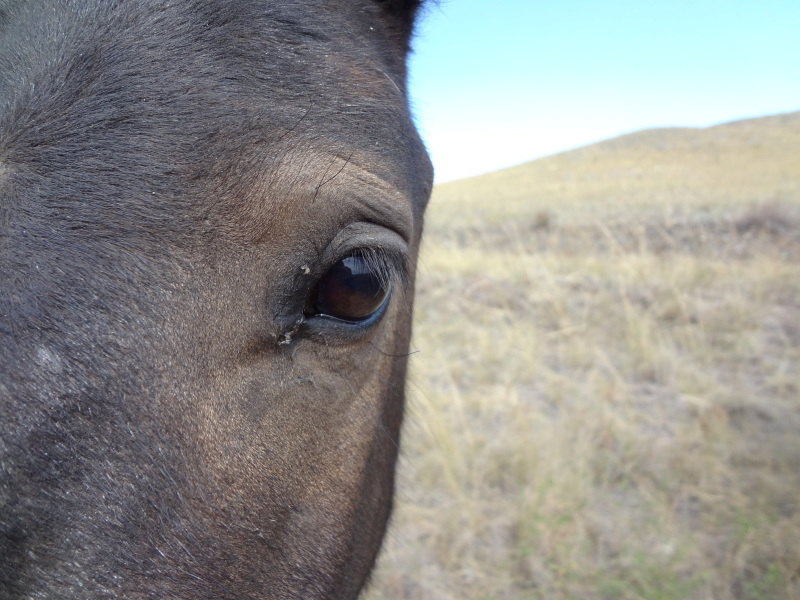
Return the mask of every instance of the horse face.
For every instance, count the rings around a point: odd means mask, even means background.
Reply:
[[[407,112],[404,62],[416,2],[363,0],[290,2],[218,1],[120,3],[65,0],[0,5],[0,466],[0,596],[47,598],[354,598],[363,585],[380,545],[390,511],[409,338],[414,266],[431,179],[430,165]]]

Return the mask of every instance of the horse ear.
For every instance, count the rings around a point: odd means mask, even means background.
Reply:
[[[402,43],[405,50],[408,50],[409,41],[412,33],[416,15],[424,0],[373,0],[377,5],[382,8],[389,26]]]

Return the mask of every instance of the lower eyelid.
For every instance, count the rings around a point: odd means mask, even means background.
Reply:
[[[329,326],[336,329],[340,329],[351,334],[354,332],[361,332],[369,329],[380,321],[386,312],[392,300],[392,291],[391,289],[378,309],[364,320],[358,321],[349,321],[329,315],[322,314],[314,315],[304,319],[303,324],[305,328],[316,326],[324,327]]]

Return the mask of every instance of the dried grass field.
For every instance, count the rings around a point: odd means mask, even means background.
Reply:
[[[408,413],[403,442],[396,513],[367,599],[462,600],[580,599],[693,600],[800,600],[800,117],[799,113],[699,130],[664,130],[636,134],[493,174],[438,186],[431,204],[419,273]]]

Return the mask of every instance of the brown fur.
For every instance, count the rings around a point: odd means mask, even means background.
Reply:
[[[0,592],[0,598],[271,599],[356,598],[378,551],[390,512],[410,329],[413,271],[431,179],[430,165],[407,112],[404,63],[416,2],[363,0],[130,2],[62,0],[0,3]],[[352,324],[303,313],[313,283],[343,255],[356,248],[371,248],[401,256],[389,306],[376,322]]]

